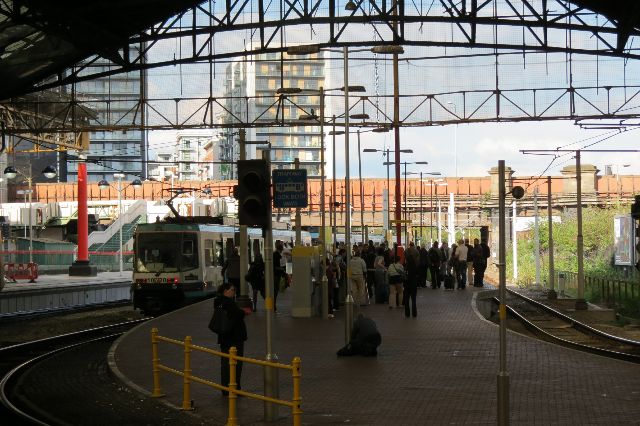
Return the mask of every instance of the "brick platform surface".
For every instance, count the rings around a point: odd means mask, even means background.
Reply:
[[[335,319],[306,318],[297,319],[290,316],[290,294],[284,293],[278,300],[279,311],[275,319],[274,349],[280,361],[290,363],[295,355],[302,358],[302,394],[303,424],[406,425],[497,424],[497,376],[499,365],[499,327],[481,318],[475,309],[475,295],[483,290],[473,288],[452,292],[427,288],[418,290],[418,318],[405,318],[402,309],[388,309],[386,305],[369,305],[359,310],[376,321],[383,337],[377,358],[338,358],[335,353],[344,343],[344,310],[337,311]],[[509,332],[507,336],[507,370],[510,376],[510,422],[514,425],[640,425],[640,366],[559,347]],[[161,335],[182,340],[189,334],[196,345],[217,348],[215,336],[206,327],[212,312],[212,301],[206,301],[182,309],[144,324],[120,339],[111,349],[110,366],[128,385],[149,395],[152,385],[150,329],[157,326]],[[185,423],[225,424],[227,412],[226,399],[216,390],[194,382],[191,396],[196,410],[182,413]],[[265,316],[261,304],[258,311],[246,318],[249,335],[245,356],[263,358],[265,353]],[[238,403],[240,425],[263,425],[263,402],[241,397]],[[219,360],[205,354],[194,353],[192,367],[194,375],[213,380],[219,380]],[[182,378],[162,373],[162,386],[166,402],[180,408],[182,399]],[[245,365],[242,377],[242,389],[261,393],[263,386],[263,373],[259,367]],[[161,344],[160,361],[180,371],[183,367],[183,353],[179,347]],[[291,375],[280,372],[280,397],[291,398]],[[280,420],[268,424],[291,424],[290,410],[279,407]],[[149,412],[150,424],[164,414]]]

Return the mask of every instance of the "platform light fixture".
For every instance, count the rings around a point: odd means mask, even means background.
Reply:
[[[20,174],[26,179],[29,189],[28,188],[29,218],[28,223],[29,229],[29,263],[33,263],[33,251],[32,208],[33,178],[31,172],[31,168],[29,165],[29,171],[28,175],[19,171],[13,166],[9,166],[4,169],[4,174],[9,180],[16,178]],[[41,172],[43,176],[50,179],[56,177],[57,173],[56,169],[52,166],[49,165]]]

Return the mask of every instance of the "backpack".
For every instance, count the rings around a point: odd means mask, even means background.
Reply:
[[[490,257],[491,256],[490,249],[487,244],[481,244],[483,257],[486,259]]]
[[[260,288],[264,287],[264,279],[265,281],[264,272],[264,268],[262,263],[258,264],[254,262],[250,266],[246,276],[245,275],[245,280],[251,284],[255,288]]]

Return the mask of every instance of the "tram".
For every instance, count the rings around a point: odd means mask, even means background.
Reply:
[[[192,218],[179,217],[166,221],[138,225],[134,235],[134,249],[132,290],[133,306],[146,314],[152,314],[165,311],[190,302],[214,296],[218,287],[223,281],[221,270],[233,247],[239,245],[239,229],[233,226],[205,223],[200,223]],[[252,251],[263,253],[264,243],[261,228],[247,228],[248,240],[249,258],[253,259]],[[285,230],[273,230],[273,241],[295,241],[295,231]],[[302,231],[302,244],[311,244],[311,235]]]

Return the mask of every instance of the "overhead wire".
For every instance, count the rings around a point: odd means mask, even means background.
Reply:
[[[624,133],[630,131],[638,130],[638,128],[625,128],[623,129],[610,131],[602,134],[575,141],[556,148],[557,151],[564,150],[571,146],[587,141],[588,141],[598,138],[595,141],[587,144],[575,149],[576,152],[593,146],[599,144]],[[561,152],[553,153],[551,149],[549,153],[528,153],[531,155],[549,155],[554,157],[545,168],[533,181],[529,183],[525,189],[527,190],[535,183],[547,174],[546,173],[554,164],[557,166],[565,164],[569,162],[571,158],[566,159],[564,162],[558,164],[555,160],[572,155],[572,152]]]

